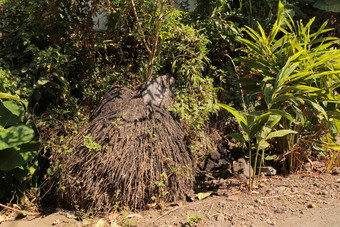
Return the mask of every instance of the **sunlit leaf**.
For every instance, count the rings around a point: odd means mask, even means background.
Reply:
[[[41,144],[38,142],[33,142],[25,144],[24,144],[16,148],[11,148],[3,150],[0,151],[0,170],[4,171],[8,171],[21,166],[30,161],[39,154]]]
[[[28,126],[26,125],[21,124],[21,125],[12,126],[12,127],[6,129],[2,129],[0,132],[0,153],[2,152],[1,149],[2,150],[15,147],[31,141],[34,137],[34,130]]]

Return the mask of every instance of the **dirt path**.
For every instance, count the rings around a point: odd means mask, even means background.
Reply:
[[[118,216],[117,214],[108,215],[98,222],[98,219],[85,221],[87,222],[76,222],[69,213],[61,212],[50,215],[43,218],[38,218],[30,220],[25,219],[2,223],[0,227],[5,227],[14,226],[18,227],[43,226],[113,226],[134,225],[143,227],[160,226],[190,226],[187,224],[197,222],[196,226],[213,226],[217,227],[222,226],[285,226],[289,227],[294,226],[336,227],[340,226],[340,175],[322,174],[300,174],[287,177],[276,176],[269,178],[262,178],[260,185],[255,191],[251,193],[247,191],[244,183],[240,183],[237,179],[223,179],[212,182],[216,192],[206,199],[189,202],[185,201],[170,205],[165,206],[162,210],[153,209],[137,213],[131,213]]]
[[[340,226],[340,202],[339,200],[337,201],[333,201],[329,204],[324,205],[316,208],[308,210],[302,214],[300,214],[285,218],[284,220],[278,220],[277,225],[277,226],[288,227],[296,226],[303,227],[320,227],[324,226],[331,227],[336,227]]]

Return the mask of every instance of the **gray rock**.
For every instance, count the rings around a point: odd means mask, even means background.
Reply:
[[[284,193],[287,189],[287,187],[285,186],[280,186],[275,188],[276,192],[280,194]]]
[[[272,176],[276,175],[277,172],[275,168],[274,170],[274,168],[270,166],[265,166],[267,167],[261,167],[261,173],[263,173],[267,176]]]
[[[223,222],[225,220],[225,216],[222,214],[220,214],[216,216],[216,221]]]
[[[227,160],[223,159],[219,159],[218,161],[218,165],[217,168],[220,168],[224,166],[225,164],[227,168],[229,165],[226,164],[228,164]]]
[[[322,172],[326,170],[326,168],[324,164],[318,161],[314,161],[310,163],[309,162],[305,164],[305,169],[308,171],[317,171]]]
[[[247,161],[243,158],[239,158],[238,160],[233,162],[233,173],[237,175],[238,176],[242,175],[247,178],[249,178],[249,166],[248,161]],[[253,174],[253,170],[251,167],[251,174]]]
[[[206,164],[205,169],[206,171],[210,171],[216,167],[217,165],[218,164],[214,162],[210,159],[208,159]]]
[[[218,162],[221,157],[221,154],[217,151],[215,150],[211,152],[210,155],[211,159],[216,162]]]

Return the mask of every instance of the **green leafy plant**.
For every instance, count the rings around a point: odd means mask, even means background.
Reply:
[[[187,219],[187,224],[191,227],[197,226],[199,222],[203,220],[204,218],[204,216],[196,215],[192,215],[189,213],[188,212]]]
[[[220,106],[228,111],[235,117],[239,124],[242,132],[238,133],[228,134],[228,136],[232,137],[238,140],[244,144],[248,146],[248,153],[249,163],[252,163],[252,157],[255,150],[254,171],[251,170],[251,165],[249,165],[249,190],[251,191],[255,182],[256,171],[257,171],[258,158],[259,154],[261,157],[258,176],[256,184],[258,184],[259,178],[261,171],[261,167],[264,160],[265,153],[265,149],[269,147],[270,143],[268,142],[273,138],[282,137],[291,134],[295,134],[298,132],[291,130],[275,130],[275,126],[280,121],[282,117],[293,120],[291,116],[285,112],[277,109],[271,109],[264,113],[256,111],[251,112],[247,114],[243,114],[238,111],[232,107],[224,104],[219,104]]]
[[[25,119],[26,112],[24,102],[16,96],[6,93],[0,93],[0,172],[0,178],[2,183],[0,187],[0,200],[7,200],[16,195],[19,201],[26,191],[33,182],[33,177],[38,167],[37,161],[35,160],[40,150],[41,146],[39,142],[33,140],[35,136],[35,133],[30,122]]]
[[[154,202],[158,205],[162,207],[164,203],[164,199],[165,197],[168,193],[168,191],[166,191],[166,182],[168,181],[168,177],[166,173],[163,172],[160,176],[160,178],[159,180],[155,182],[155,186],[157,191],[157,195],[152,196],[151,199]]]
[[[339,87],[340,59],[340,51],[335,47],[339,40],[335,37],[322,37],[321,35],[331,30],[326,28],[327,20],[315,33],[311,33],[311,28],[314,18],[305,25],[301,23],[295,23],[289,14],[284,14],[284,8],[280,1],[278,8],[278,17],[272,28],[271,32],[267,35],[260,24],[258,24],[259,33],[248,26],[244,30],[251,39],[237,38],[247,48],[242,50],[248,55],[240,59],[246,67],[246,74],[241,81],[243,88],[251,94],[256,94],[259,98],[256,109],[264,113],[269,113],[274,109],[285,113],[276,125],[275,129],[293,130],[299,133],[293,135],[289,134],[279,139],[276,149],[281,158],[288,161],[288,172],[298,167],[298,162],[303,163],[300,157],[298,161],[298,156],[304,156],[302,150],[309,150],[313,146],[327,143],[329,147],[335,145],[335,137],[338,133],[334,123],[334,119],[339,119],[339,95],[333,90]],[[328,141],[320,142],[322,135],[328,137]],[[298,151],[299,146],[305,148]]]
[[[85,135],[87,136],[84,136],[84,140],[83,145],[85,147],[90,151],[97,151],[97,152],[101,150],[102,149],[101,145],[100,145],[94,141],[93,142],[93,137],[89,135]]]

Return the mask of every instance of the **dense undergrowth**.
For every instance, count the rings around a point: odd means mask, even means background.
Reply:
[[[274,161],[287,173],[299,169],[315,154],[328,160],[328,170],[339,163],[339,146],[336,141],[340,126],[339,97],[340,54],[339,49],[339,27],[332,28],[340,18],[338,13],[328,14],[312,7],[316,0],[302,1],[283,1],[284,5],[275,1],[231,1],[227,0],[199,1],[194,12],[176,10],[174,1],[113,0],[89,1],[2,0],[0,4],[0,137],[0,201],[17,203],[30,206],[29,202],[57,192],[60,169],[60,159],[68,157],[72,152],[66,142],[88,123],[90,113],[97,105],[101,97],[115,85],[123,85],[133,88],[153,78],[163,75],[172,75],[176,80],[175,103],[171,110],[179,116],[188,136],[193,151],[199,158],[216,148],[206,134],[211,116],[224,114],[217,103],[232,113],[240,124],[240,133],[227,135],[241,141],[247,151],[246,155],[255,167],[267,161]],[[107,11],[107,30],[99,32],[93,30],[95,22],[91,18],[99,11]],[[328,22],[317,14],[331,15]]]

